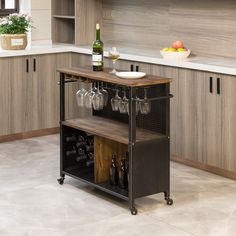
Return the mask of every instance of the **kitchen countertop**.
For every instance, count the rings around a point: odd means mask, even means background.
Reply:
[[[224,58],[214,58],[205,56],[191,56],[183,61],[170,60],[166,60],[162,59],[159,52],[147,50],[140,50],[139,48],[139,52],[137,55],[137,49],[123,48],[119,48],[121,55],[121,59],[154,64],[170,66],[190,69],[207,71],[212,72],[232,75],[236,75],[236,59]],[[0,57],[26,56],[29,55],[42,54],[55,53],[72,52],[86,54],[91,54],[91,49],[88,47],[77,47],[69,45],[39,45],[35,46],[31,46],[25,50],[13,50],[15,51],[0,50]],[[105,49],[105,58],[108,54]]]

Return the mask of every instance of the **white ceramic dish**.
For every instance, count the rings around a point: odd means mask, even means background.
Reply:
[[[142,72],[117,72],[116,75],[117,77],[125,79],[138,79],[142,78],[146,76],[146,73]]]
[[[188,49],[187,51],[183,52],[168,52],[160,51],[160,53],[164,59],[175,60],[180,60],[185,59],[190,55],[191,51],[191,50]]]

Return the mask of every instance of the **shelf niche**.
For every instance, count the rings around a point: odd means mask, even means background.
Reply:
[[[69,16],[75,16],[75,0],[52,0],[52,15],[56,15]]]
[[[52,35],[52,39],[54,43],[58,43],[73,44],[75,43],[75,20],[73,19],[68,18],[63,18],[53,17],[53,19],[52,26],[53,24],[52,30],[53,28]]]
[[[96,23],[101,23],[102,7],[102,0],[52,0],[52,39],[53,43],[66,43],[73,44],[77,46],[84,46],[91,45],[95,38],[95,27]]]

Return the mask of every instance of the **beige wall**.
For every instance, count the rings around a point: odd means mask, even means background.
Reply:
[[[171,46],[171,43],[176,40],[183,40],[188,48],[192,49],[194,53],[200,55],[207,54],[215,56],[224,56],[236,58],[236,0],[146,0],[103,0],[103,40],[106,44],[117,45],[124,43],[130,47],[151,49],[157,52],[162,48]]]
[[[43,41],[47,42],[51,41],[51,0],[21,0],[20,3],[20,11],[31,15],[33,19],[33,24],[35,28],[33,29],[32,30],[31,35],[32,43],[34,43],[34,41]]]

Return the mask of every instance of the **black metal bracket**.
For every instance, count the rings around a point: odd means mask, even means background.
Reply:
[[[77,81],[79,80],[65,80],[64,83],[79,82]],[[58,85],[60,85],[60,82],[58,82]]]
[[[167,95],[169,96],[165,96],[150,98],[148,98],[147,101],[154,101],[158,100],[169,99],[175,97],[171,94]],[[141,101],[139,99],[133,98],[131,99],[135,101]]]

